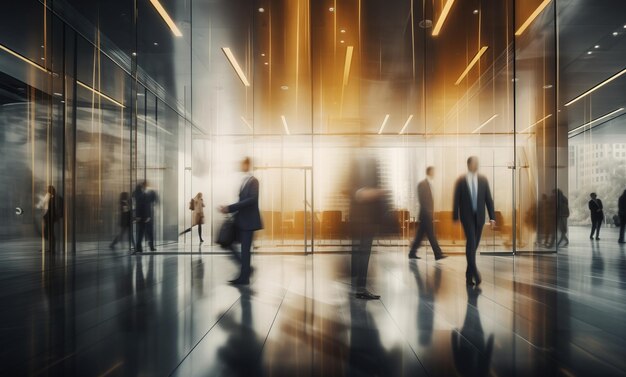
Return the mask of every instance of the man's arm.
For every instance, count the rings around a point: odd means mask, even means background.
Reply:
[[[259,183],[257,179],[253,178],[249,184],[250,196],[236,203],[229,205],[227,209],[229,213],[236,212],[246,207],[250,206],[257,205],[258,201],[259,187]]]
[[[459,210],[461,191],[461,183],[460,185],[461,180],[459,178],[455,184],[453,202],[453,210],[452,208],[453,216],[453,220],[458,222],[459,218]]]

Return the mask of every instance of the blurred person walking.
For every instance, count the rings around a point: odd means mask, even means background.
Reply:
[[[467,261],[466,280],[467,285],[479,285],[482,280],[476,264],[476,253],[480,241],[485,220],[485,208],[487,208],[491,228],[495,228],[495,219],[494,204],[487,179],[483,176],[478,174],[479,162],[477,156],[472,156],[467,159],[467,173],[457,179],[456,185],[454,190],[453,207],[453,221],[461,221],[466,238],[466,257]]]
[[[131,227],[132,219],[132,213],[130,203],[130,197],[128,192],[121,192],[119,200],[119,211],[120,213],[119,232],[110,245],[110,249],[115,249],[117,243],[123,240],[124,236],[128,234],[129,242],[130,246],[133,247],[133,239]]]
[[[44,251],[53,253],[56,249],[56,242],[55,225],[57,221],[63,217],[63,212],[64,208],[63,199],[60,195],[57,195],[56,188],[52,185],[47,186],[47,192],[36,206],[38,208],[42,209],[43,214],[42,219],[43,236],[47,244],[47,248],[44,247]]]
[[[426,235],[428,239],[436,259],[436,261],[447,257],[443,254],[439,245],[435,234],[433,222],[434,215],[433,182],[435,175],[435,169],[432,165],[426,168],[426,178],[418,184],[417,190],[418,192],[418,199],[420,207],[419,214],[419,225],[408,255],[409,259],[420,259],[417,255],[417,250]]]
[[[588,207],[590,211],[590,215],[592,224],[590,239],[594,239],[594,232],[595,234],[595,239],[600,240],[599,236],[601,225],[604,220],[603,205],[601,200],[597,198],[596,192],[590,194],[591,199],[588,203]]]
[[[263,228],[258,204],[259,190],[259,182],[251,173],[251,160],[248,156],[241,161],[240,169],[245,175],[239,191],[239,198],[238,202],[225,206],[220,206],[219,211],[224,214],[231,213],[235,213],[234,218],[236,238],[241,246],[241,253],[239,254],[231,247],[232,254],[236,260],[240,263],[241,269],[239,277],[228,282],[234,285],[248,285],[252,271],[251,262],[251,250],[254,234],[254,232]]]
[[[619,224],[620,228],[619,233],[619,238],[618,243],[622,244],[626,243],[624,237],[626,226],[626,189],[618,199],[618,206]]]
[[[200,192],[198,192],[195,197],[190,200],[189,204],[189,208],[192,212],[192,225],[178,235],[182,235],[191,232],[192,228],[197,225],[198,227],[198,234],[200,242],[203,243],[204,241],[202,237],[202,226],[204,223],[204,209],[203,194]]]
[[[141,184],[137,185],[133,195],[135,202],[135,214],[137,231],[136,240],[136,252],[143,252],[143,239],[145,234],[151,251],[156,251],[154,244],[154,205],[158,200],[157,193],[153,190],[148,188],[147,181],[143,181]]]

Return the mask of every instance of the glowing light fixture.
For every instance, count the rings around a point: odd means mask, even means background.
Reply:
[[[343,86],[346,86],[348,82],[349,78],[351,63],[353,52],[353,46],[347,46],[346,53],[343,78]]]
[[[253,131],[253,127],[250,124],[243,115],[242,117],[241,115],[241,119],[246,126],[252,131]]]
[[[546,116],[533,124],[532,124],[525,129],[521,131],[519,131],[519,133],[523,133],[529,130],[540,123],[546,120],[552,116],[552,114],[550,114]]]
[[[568,131],[568,134],[572,134],[580,130],[585,128],[585,127],[604,119],[611,116],[624,110],[624,108],[622,107],[593,120],[590,121],[572,130]]]
[[[399,133],[399,135],[403,134],[411,121],[413,117],[413,114],[410,114],[405,123]]]
[[[290,135],[290,131],[285,117],[284,115],[281,115],[281,120],[286,134],[289,135]]]
[[[388,114],[386,114],[384,119],[378,132],[379,135],[382,134],[383,131],[386,124],[388,120],[390,115]]]
[[[150,0],[151,3],[159,14],[160,15],[176,37],[182,37],[183,35],[179,28],[176,25],[167,12],[158,0]]]
[[[22,55],[8,48],[1,44],[0,45],[0,49],[27,63],[32,66],[44,72],[48,72],[45,68]]]
[[[238,75],[242,82],[246,87],[250,87],[250,84],[243,71],[229,47],[223,47],[222,49],[227,58]]]
[[[591,88],[565,104],[565,106],[568,106],[576,102],[581,99],[597,90],[603,86],[618,78],[624,74],[626,73],[626,68],[602,82]]]
[[[515,33],[516,36],[521,36],[524,32],[530,25],[538,16],[548,5],[551,1],[552,0],[544,0],[526,20]]]
[[[125,108],[123,104],[116,100],[101,92],[78,80],[76,80],[77,84],[86,89],[100,96],[117,105],[120,107]]]
[[[432,36],[438,36],[449,13],[452,6],[454,2],[454,0],[447,0],[447,2],[445,3],[441,13],[436,23],[432,33]]]
[[[474,57],[463,72],[459,77],[455,83],[455,85],[459,85],[459,84],[465,77],[473,67],[479,60],[488,48],[488,46],[483,46]]]
[[[498,116],[498,114],[495,114],[492,116],[484,122],[478,127],[473,131],[472,132],[472,133],[476,133],[488,124]]]

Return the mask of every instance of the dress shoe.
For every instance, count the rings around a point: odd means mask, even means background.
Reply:
[[[155,248],[150,248],[150,251],[153,252],[157,251],[157,249]]]
[[[598,237],[596,237],[596,240],[600,240],[600,238]]]
[[[593,240],[593,236],[588,237],[591,239],[589,240]]]
[[[375,300],[380,299],[380,295],[377,295],[370,292],[366,290],[355,293],[357,299],[370,300]]]
[[[619,244],[626,244],[626,241],[622,240],[618,241]]]
[[[440,255],[439,257],[435,257],[435,259],[436,261],[444,259],[448,257],[447,255]]]
[[[419,257],[415,254],[409,254],[408,257],[410,259],[422,259]]]
[[[201,237],[200,242],[200,243],[204,243],[204,241]]]
[[[237,278],[238,279],[230,280],[228,283],[232,285],[248,285],[249,283],[249,279]]]

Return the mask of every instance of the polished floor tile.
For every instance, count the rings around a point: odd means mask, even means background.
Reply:
[[[348,254],[284,255],[256,254],[252,260],[257,270],[250,287],[234,288],[224,283],[237,272],[230,258],[207,246],[192,255],[181,245],[167,245],[154,254],[136,255],[97,249],[77,255],[43,255],[32,250],[33,245],[3,244],[0,266],[1,375],[154,376],[343,376],[445,376],[449,375],[540,376],[625,375],[626,367],[626,249],[613,242],[614,230],[607,229],[601,242],[586,240],[572,229],[572,244],[555,255],[479,256],[479,266],[484,278],[480,289],[467,289],[464,283],[465,258],[459,254],[436,263],[429,250],[419,261],[408,261],[403,247],[382,247],[375,252],[370,263],[370,289],[382,295],[381,300],[365,302],[352,298],[349,281],[350,259]]]

